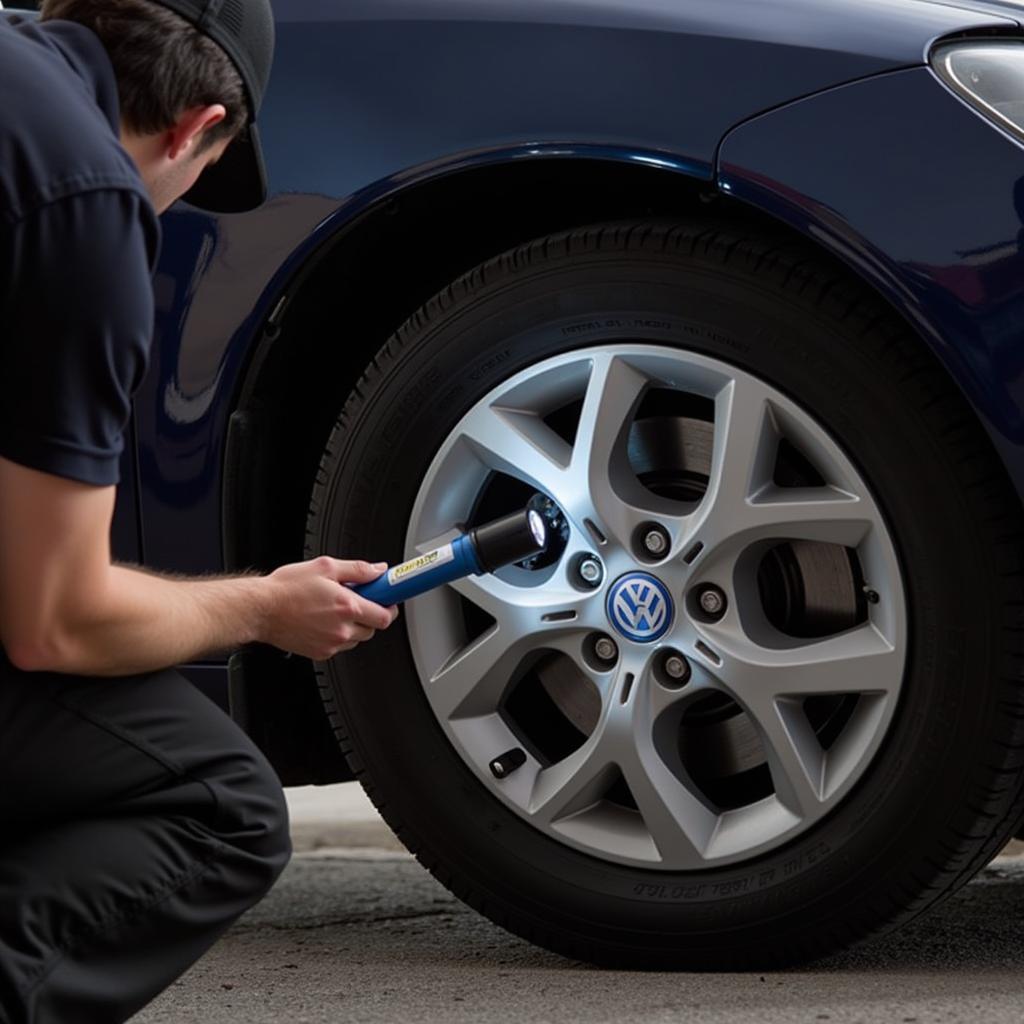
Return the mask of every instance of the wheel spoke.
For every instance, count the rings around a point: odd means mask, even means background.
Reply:
[[[540,417],[528,411],[506,408],[496,404],[482,406],[469,414],[460,426],[460,433],[480,460],[489,468],[528,483],[554,498],[565,490],[571,456],[570,446],[544,423]]]
[[[719,817],[702,800],[672,773],[654,746],[650,708],[636,695],[645,688],[635,683],[625,704],[620,698],[628,665],[622,666],[606,689],[601,719],[588,740],[576,752],[537,773],[528,810],[536,822],[549,825],[584,810],[602,798],[620,771],[635,800],[641,816],[663,860],[668,863],[699,865]]]
[[[649,382],[649,378],[622,359],[609,352],[594,357],[592,371],[583,403],[572,452],[572,466],[584,471],[592,486],[606,487],[613,458],[630,424],[637,405]]]
[[[711,649],[723,660],[719,675],[726,686],[743,702],[748,704],[771,698],[871,692],[896,693],[902,680],[903,655],[870,622],[829,638],[782,649],[763,647],[745,636],[741,639],[721,633],[709,638]]]
[[[479,576],[471,575],[453,581],[448,585],[459,594],[496,619],[507,616],[510,609],[516,607],[517,599],[522,599],[524,595],[524,588],[514,586],[493,574],[485,574]]]
[[[496,623],[479,637],[451,655],[430,677],[428,692],[438,714],[446,718],[475,717],[495,710],[513,673],[527,655],[542,648],[578,650],[582,644],[569,641],[593,627],[601,608],[578,591],[548,587],[526,588],[514,586],[491,574],[461,578],[450,585],[455,591],[493,617]],[[582,657],[573,658],[582,666]]]
[[[643,510],[644,498],[654,498],[638,486],[629,465],[627,447],[629,429],[638,404],[650,382],[648,377],[621,358],[611,353],[595,355],[572,452],[571,472],[576,500],[573,510],[579,520],[594,516],[606,534],[628,548],[634,527],[652,514]]]
[[[525,637],[539,639],[564,632],[569,633],[588,628],[601,628],[604,623],[600,603],[593,600],[590,594],[551,582],[542,587],[525,587],[513,585],[493,574],[486,574],[479,576],[467,576],[450,583],[451,588],[510,629]]]
[[[444,719],[477,717],[495,711],[516,668],[529,648],[528,642],[514,632],[497,624],[461,650],[456,652],[431,676],[426,685],[427,694],[437,714]]]
[[[701,519],[720,525],[718,533],[727,535],[735,532],[734,524],[735,516],[742,512],[750,498],[770,481],[777,444],[777,435],[771,418],[767,390],[750,379],[738,378],[731,381],[716,397],[714,437],[710,479],[703,503]]]
[[[765,648],[748,641],[716,644],[715,651],[722,658],[720,677],[755,724],[763,745],[779,801],[800,817],[816,814],[824,797],[826,755],[803,709],[803,699],[813,695],[896,694],[902,679],[902,657],[871,623],[827,639],[783,650]]]
[[[823,799],[825,754],[798,701],[788,700],[769,700],[754,704],[758,712],[753,718],[762,742],[778,800],[791,811],[801,817],[814,816],[817,812]],[[748,705],[748,715],[753,708]]]
[[[859,545],[871,527],[873,518],[860,497],[834,487],[800,489],[771,487],[763,490],[756,500],[747,502],[741,513],[734,536],[746,545],[760,538],[818,541],[852,547]]]
[[[637,736],[633,756],[624,760],[620,767],[642,817],[664,861],[671,863],[697,863],[703,859],[703,853],[713,833],[718,816],[705,805],[702,800],[673,774],[655,750],[648,729],[644,729],[644,735]]]
[[[606,792],[614,766],[605,738],[603,718],[595,731],[581,747],[568,756],[538,772],[529,801],[528,813],[536,823],[547,825],[583,809],[599,800]]]
[[[620,661],[618,667],[599,685],[602,695],[602,710],[596,726],[581,747],[565,758],[541,770],[535,780],[529,803],[529,813],[536,822],[549,824],[580,811],[601,799],[613,781],[616,769],[632,755],[632,724],[635,702],[620,700],[620,694],[635,692],[632,683],[627,681],[627,676],[635,674],[635,667]]]
[[[838,486],[795,488],[774,486],[773,477],[780,437],[766,387],[746,378],[733,379],[716,398],[715,438],[709,486],[691,528],[708,548],[730,549],[734,554],[760,539],[801,539],[828,542],[854,547],[864,539],[877,515],[871,502]]]

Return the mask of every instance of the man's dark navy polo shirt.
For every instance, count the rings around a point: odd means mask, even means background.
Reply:
[[[119,103],[113,70],[99,39],[86,28],[60,20],[41,24],[12,14],[0,14],[0,456],[37,470],[96,485],[115,484],[131,398],[145,371],[153,326],[152,269],[159,245],[159,222],[134,162],[119,143]]]

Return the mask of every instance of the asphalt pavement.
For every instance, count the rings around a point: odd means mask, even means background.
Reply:
[[[1024,857],[1015,851],[998,859],[958,895],[896,935],[799,970],[759,974],[688,974],[603,971],[550,954],[504,932],[455,900],[397,844],[361,793],[352,784],[322,791],[290,791],[296,854],[272,892],[237,923],[200,962],[133,1020],[134,1024],[281,1024],[370,1024],[413,1021],[417,1024],[569,1024],[614,1024],[828,1022],[839,1024],[971,1022],[1018,1024],[1024,1019]]]

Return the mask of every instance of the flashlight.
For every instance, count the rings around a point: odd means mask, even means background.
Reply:
[[[482,575],[534,556],[545,549],[547,541],[547,530],[544,520],[537,510],[527,509],[468,531],[441,547],[393,567],[375,581],[352,588],[359,595],[384,607],[403,602],[437,587],[469,575]]]

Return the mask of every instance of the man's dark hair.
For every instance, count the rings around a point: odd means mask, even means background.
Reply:
[[[184,109],[221,103],[228,110],[225,119],[203,133],[203,149],[238,132],[247,121],[247,103],[241,77],[224,50],[175,13],[149,0],[42,0],[41,20],[58,19],[72,21],[91,29],[100,39],[111,59],[118,86],[122,119],[127,128],[137,134],[153,134],[169,129]]]

